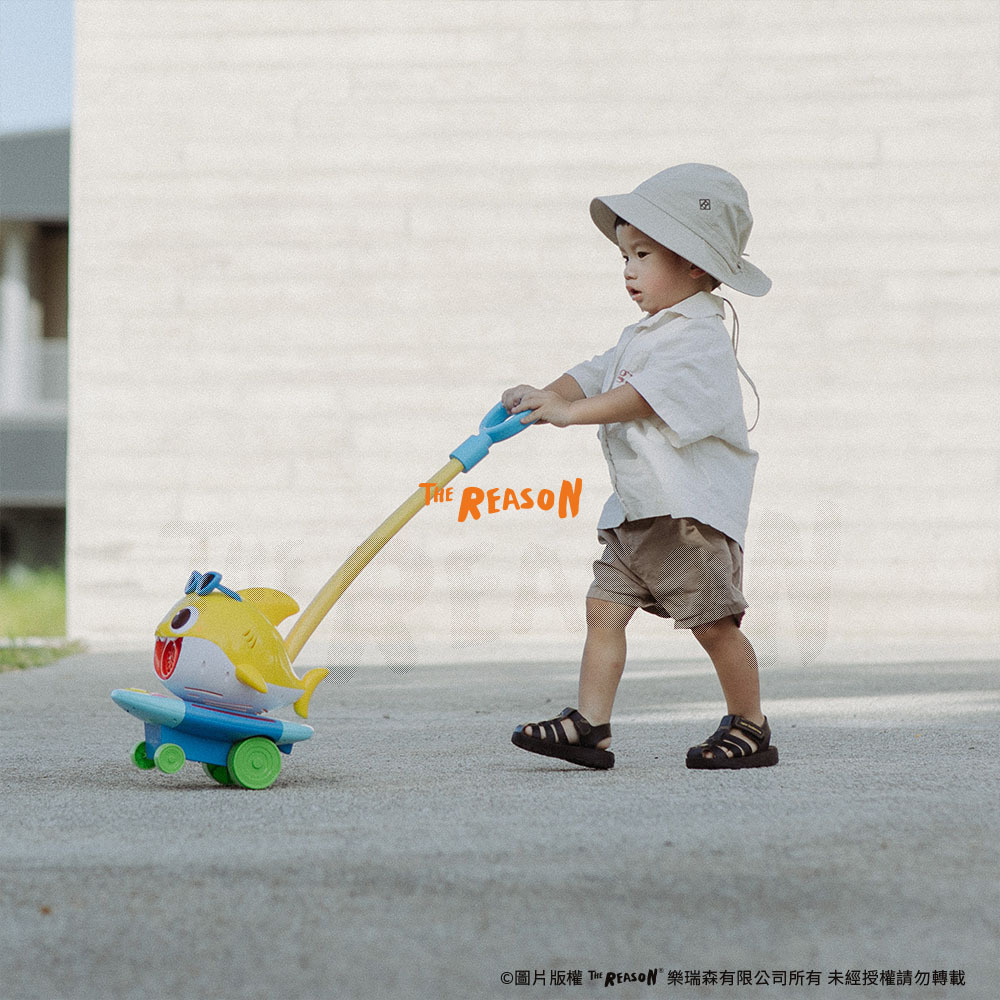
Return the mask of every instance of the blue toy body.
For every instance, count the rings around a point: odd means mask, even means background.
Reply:
[[[236,784],[246,788],[265,788],[273,782],[280,771],[280,753],[290,754],[294,743],[310,738],[314,731],[311,726],[286,721],[263,714],[253,715],[233,710],[209,707],[175,697],[131,689],[117,689],[110,694],[116,704],[145,723],[145,740],[133,750],[133,762],[142,769],[156,768],[167,773],[175,773],[187,759],[200,762],[211,777],[223,784]]]

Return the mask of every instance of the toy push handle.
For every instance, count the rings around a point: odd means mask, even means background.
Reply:
[[[289,657],[293,661],[322,620],[346,589],[398,531],[427,504],[427,490],[430,485],[442,488],[460,473],[468,470],[488,453],[490,445],[513,436],[529,425],[521,423],[522,413],[508,416],[503,404],[499,403],[484,416],[477,434],[472,436],[449,456],[449,462],[419,488],[363,542],[328,581],[295,623],[284,641]]]
[[[517,434],[530,425],[522,423],[523,413],[509,414],[501,401],[493,407],[483,418],[479,427],[479,433],[470,437],[451,453],[449,457],[461,461],[465,473],[486,456],[492,444],[505,440]]]

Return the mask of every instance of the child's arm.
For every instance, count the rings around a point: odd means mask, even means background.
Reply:
[[[511,413],[531,411],[531,419],[524,419],[524,423],[538,422],[550,423],[559,427],[578,425],[614,423],[654,416],[654,411],[636,389],[627,383],[608,391],[589,397],[584,396],[578,385],[571,376],[565,375],[545,389],[540,390],[525,386],[517,388],[522,391],[519,401],[509,408]],[[562,379],[567,379],[575,385],[579,393],[572,398],[567,398],[555,389],[561,388]]]

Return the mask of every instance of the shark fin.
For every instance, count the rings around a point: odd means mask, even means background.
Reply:
[[[329,674],[329,670],[325,668],[317,668],[309,670],[301,680],[304,687],[304,693],[294,704],[294,708],[297,714],[304,718],[307,717],[309,701],[313,692],[318,684]]]
[[[283,620],[299,611],[299,607],[295,600],[283,592],[269,588],[249,588],[238,592],[242,599],[254,607],[274,625],[280,624]]]
[[[267,684],[260,672],[255,667],[248,665],[236,665],[235,672],[237,679],[242,683],[263,694],[266,694],[268,690]]]

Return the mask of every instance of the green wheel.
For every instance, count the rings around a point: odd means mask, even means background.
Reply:
[[[233,781],[226,765],[211,764],[203,762],[202,767],[205,773],[214,780],[220,784],[225,785],[232,785]]]
[[[155,767],[154,761],[147,756],[147,745],[145,741],[140,741],[134,747],[131,754],[131,760],[134,766],[142,770],[149,770]]]
[[[184,764],[186,759],[183,749],[176,744],[164,743],[159,746],[153,755],[153,763],[160,771],[166,774],[173,774],[180,770]]]
[[[243,788],[252,789],[262,789],[270,786],[277,778],[281,768],[280,751],[273,741],[265,737],[253,737],[235,744],[230,750],[228,756],[228,770],[234,782]]]

